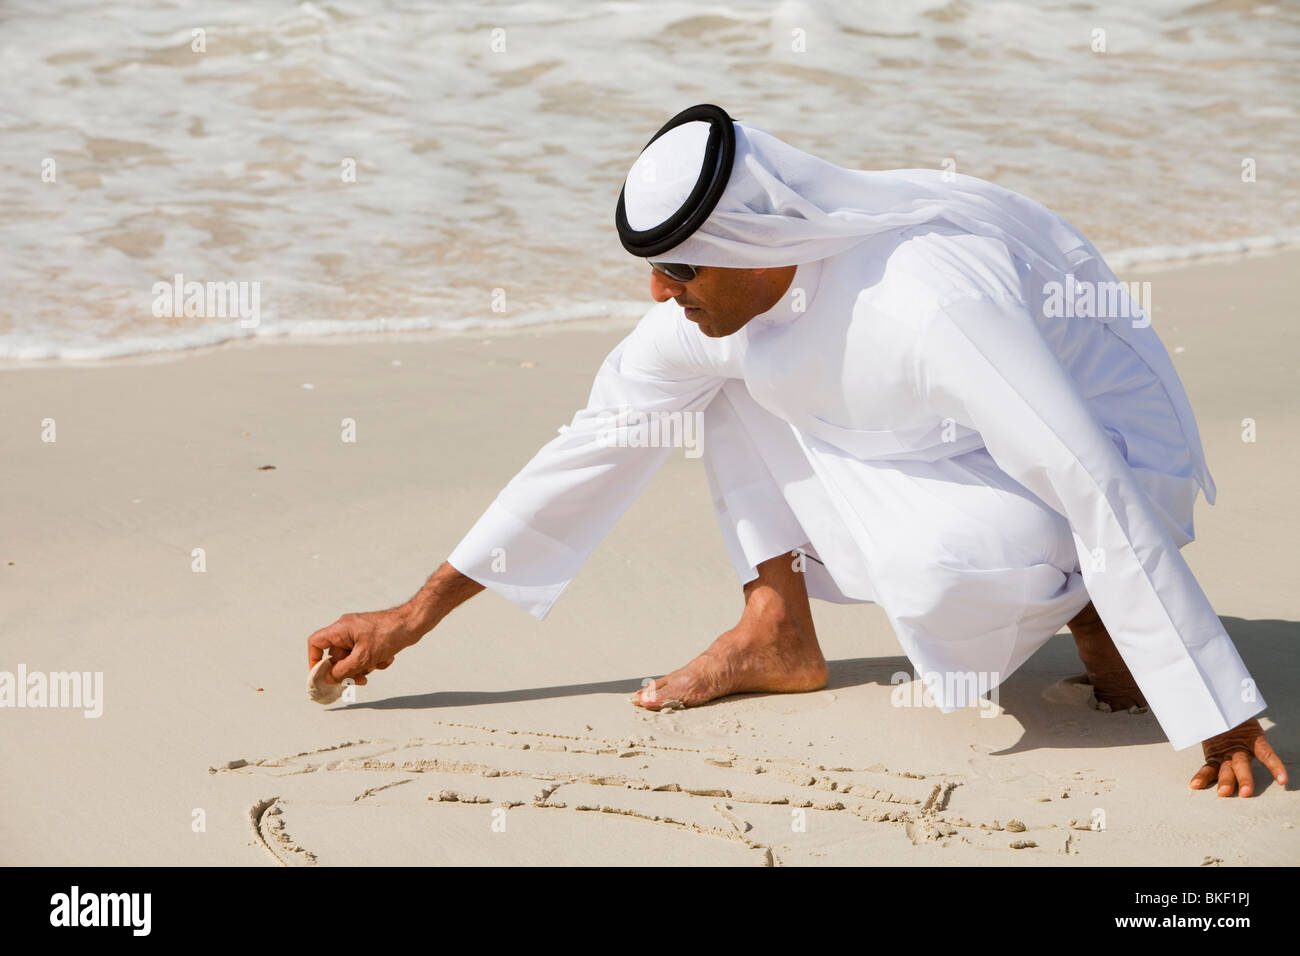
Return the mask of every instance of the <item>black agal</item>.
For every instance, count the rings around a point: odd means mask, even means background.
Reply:
[[[735,153],[735,133],[732,118],[720,107],[708,103],[688,108],[676,115],[651,138],[646,147],[673,128],[690,122],[707,121],[711,126],[699,178],[685,203],[664,222],[645,230],[633,230],[628,224],[625,208],[624,190],[620,191],[616,209],[615,223],[623,246],[631,255],[648,258],[658,255],[678,245],[691,235],[707,218],[716,206],[729,180]]]

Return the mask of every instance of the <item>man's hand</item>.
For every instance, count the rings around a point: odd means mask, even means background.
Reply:
[[[1206,788],[1217,776],[1219,796],[1232,796],[1235,790],[1242,798],[1254,795],[1254,784],[1251,769],[1253,759],[1257,758],[1271,771],[1279,784],[1286,786],[1287,776],[1283,763],[1267,741],[1258,720],[1252,717],[1237,727],[1203,742],[1205,764],[1192,779],[1189,784],[1192,789]]]
[[[330,678],[335,684],[351,677],[356,685],[367,684],[366,675],[376,669],[384,669],[392,664],[397,653],[417,642],[423,634],[413,629],[409,614],[405,607],[373,612],[345,614],[332,624],[312,634],[308,640],[308,667],[314,667],[328,649],[330,653]]]
[[[398,607],[374,612],[345,614],[334,623],[309,635],[308,666],[313,668],[322,658],[326,650],[330,651],[330,678],[335,684],[351,677],[356,685],[367,684],[366,675],[376,669],[384,669],[392,664],[397,653],[416,643],[454,608],[485,588],[482,584],[464,575],[445,561],[413,598]]]

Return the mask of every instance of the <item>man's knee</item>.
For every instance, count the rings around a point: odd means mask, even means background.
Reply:
[[[869,572],[880,602],[897,620],[922,626],[928,631],[956,640],[1012,623],[1027,603],[1047,596],[1047,592],[1059,588],[1065,571],[1042,559],[1008,560],[1008,554],[986,539],[984,548],[973,548],[968,540],[955,541],[952,536],[937,530],[932,534],[918,533],[901,540],[889,542],[874,555]]]

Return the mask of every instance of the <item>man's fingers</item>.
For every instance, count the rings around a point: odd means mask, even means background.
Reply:
[[[1256,757],[1267,767],[1279,784],[1286,785],[1287,777],[1285,766],[1279,757],[1262,734],[1256,741],[1255,752]]]
[[[1217,775],[1214,767],[1206,764],[1193,777],[1189,785],[1194,789],[1201,789],[1209,786],[1215,779]]]
[[[376,669],[384,669],[394,662],[393,656],[377,663],[374,658],[377,638],[357,615],[344,615],[338,621],[312,634],[308,639],[308,652],[309,666],[315,666],[328,650],[331,660],[329,679],[336,684],[349,679],[359,687],[367,684],[366,675]]]
[[[348,658],[333,662],[330,669],[330,679],[335,683],[343,683],[346,679],[359,686],[363,686],[367,683],[363,673],[354,673],[351,665],[349,665]],[[342,670],[341,676],[338,672]]]
[[[1228,796],[1232,796],[1235,790],[1236,779],[1234,773],[1232,760],[1226,759],[1220,764],[1218,776],[1218,795],[1222,797]]]
[[[1253,775],[1251,770],[1252,756],[1245,752],[1234,753],[1231,759],[1238,784],[1238,795],[1242,797],[1252,796],[1254,792]]]
[[[339,620],[332,624],[313,633],[308,639],[308,657],[309,667],[313,667],[323,657],[325,650],[330,650],[330,656],[335,661],[342,659],[355,642],[349,628]]]
[[[326,650],[333,646],[328,638],[329,627],[316,631],[308,637],[308,667],[312,669],[322,658]]]
[[[354,644],[349,648],[349,652],[333,667],[333,676],[336,681],[341,681],[350,677],[359,685],[364,685],[366,674],[375,669],[370,650],[363,644]]]

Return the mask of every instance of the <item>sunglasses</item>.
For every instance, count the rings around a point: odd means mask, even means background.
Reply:
[[[698,276],[696,267],[686,264],[649,261],[651,268],[675,281],[685,283],[693,280]]]

